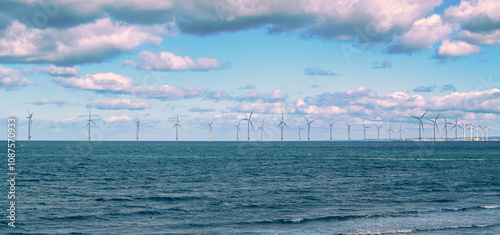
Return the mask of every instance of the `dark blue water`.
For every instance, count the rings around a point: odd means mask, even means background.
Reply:
[[[409,233],[422,234],[474,234],[481,233],[500,234],[500,142],[450,142],[426,143],[404,142],[284,142],[244,143],[228,142],[94,142],[22,142],[23,146],[18,148],[17,165],[18,173],[17,226],[14,230],[7,226],[6,211],[8,200],[2,195],[0,202],[3,206],[0,233],[67,233],[104,234],[225,233],[332,234],[336,233],[359,234]],[[8,188],[5,166],[1,176],[6,196]]]

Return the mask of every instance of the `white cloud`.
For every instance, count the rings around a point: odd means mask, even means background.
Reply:
[[[29,80],[21,77],[21,75],[19,71],[8,68],[6,68],[2,65],[0,65],[0,88],[3,88],[8,90],[17,89],[24,86],[29,85],[34,83]]]
[[[115,122],[113,123],[120,122],[131,122],[132,120],[132,118],[127,116],[111,116],[111,117],[104,119],[103,120],[107,122]]]
[[[230,65],[227,63],[219,63],[216,59],[212,58],[198,58],[194,60],[187,56],[177,56],[170,52],[159,52],[141,51],[139,54],[139,60],[137,63],[137,67],[141,69],[148,70],[175,71],[187,71],[185,70],[200,71],[213,70],[226,68]],[[127,64],[131,64],[129,61]]]
[[[439,56],[448,57],[456,57],[468,55],[474,53],[480,53],[482,49],[478,46],[469,44],[469,43],[462,41],[454,41],[444,40],[440,46],[439,47],[437,53]]]
[[[212,112],[216,110],[214,108],[210,106],[205,105],[203,106],[199,106],[191,108],[189,111],[194,112]]]
[[[50,100],[43,99],[39,99],[30,103],[36,105],[40,105],[55,104],[61,106],[67,103],[66,102],[64,99]]]
[[[445,10],[444,15],[446,18],[450,18],[463,24],[462,29],[478,32],[481,31],[488,31],[496,29],[500,29],[500,3],[496,0],[464,0],[457,6],[452,6]]]
[[[52,65],[44,67],[40,67],[40,71],[43,72],[50,74],[48,75],[57,76],[74,76],[78,75],[79,71],[79,66],[67,67],[59,67]]]
[[[108,100],[94,101],[88,103],[86,107],[89,108],[95,108],[103,110],[122,110],[126,109],[131,110],[142,110],[146,109],[148,105],[147,104],[146,102],[137,102],[132,99],[116,99],[112,100]]]
[[[467,41],[467,42],[479,45],[500,45],[500,30],[494,30],[487,32],[476,33],[466,30],[460,30],[455,37],[462,40]]]
[[[17,63],[49,63],[67,65],[83,63],[101,62],[106,60],[121,53],[129,51],[146,42],[150,42],[158,45],[163,40],[161,36],[167,34],[167,25],[154,25],[150,26],[136,25],[132,25],[122,22],[114,22],[108,18],[101,18],[89,23],[66,29],[44,28],[46,29],[30,28],[16,20],[12,21],[9,26],[0,32],[0,62]]]

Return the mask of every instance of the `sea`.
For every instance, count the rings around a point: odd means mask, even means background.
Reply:
[[[1,216],[0,234],[322,234],[500,234],[500,142],[415,142],[407,141],[361,142],[215,142],[106,142],[40,141],[24,142],[17,142],[16,169],[16,228],[8,227],[7,211],[8,207],[7,156],[0,168],[3,194],[0,198]],[[5,145],[1,151],[7,152]]]

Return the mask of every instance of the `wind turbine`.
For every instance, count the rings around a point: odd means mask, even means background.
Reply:
[[[178,142],[178,128],[181,128],[182,129],[181,125],[179,124],[178,113],[177,115],[177,120],[176,124],[174,124],[173,128],[176,128],[176,142]]]
[[[443,117],[445,121],[445,122],[443,130],[445,130],[445,140],[447,143],[448,139],[447,132],[448,128],[447,127],[448,123],[444,114],[443,113]]]
[[[91,137],[91,127],[90,123],[94,123],[92,124],[96,125],[94,121],[93,121],[91,117],[91,112],[89,108],[89,119],[87,119],[88,123],[87,125],[88,127],[88,140],[90,143]]]
[[[260,127],[257,128],[261,130],[260,136],[261,138],[260,137],[261,141],[262,142],[263,137],[262,139],[263,133],[264,132],[265,132],[263,127],[264,123],[264,121],[262,121],[262,123]]]
[[[137,115],[136,128],[136,142],[138,142],[139,138],[139,127],[140,123],[139,125],[140,122],[138,117],[138,113]]]
[[[334,122],[329,124],[330,126],[330,142],[332,142],[332,127],[337,121],[337,120]]]
[[[455,128],[455,141],[458,141],[458,127],[461,128],[463,128],[459,125],[458,124],[457,115],[456,118],[455,123],[446,123],[454,126],[451,129]]]
[[[479,128],[482,126],[480,125],[476,126],[475,125],[476,133],[476,141],[479,141],[478,134]]]
[[[486,133],[486,141],[488,141],[488,126],[485,126],[486,131],[485,135]]]
[[[366,129],[369,128],[369,127],[365,125],[364,121],[362,121],[364,130],[364,140],[366,143]]]
[[[379,137],[380,129],[383,125],[378,126],[375,124],[376,127],[378,131],[377,136],[377,141],[379,141]]]
[[[484,124],[479,125],[479,126],[481,129],[481,141],[484,141],[484,127],[482,125]]]
[[[433,139],[435,143],[436,140],[435,133],[436,132],[436,128],[438,128],[438,133],[439,131],[439,129],[437,124],[437,120],[440,115],[440,112],[437,117],[433,120],[432,119],[428,119],[428,121],[433,122],[434,126],[433,124],[434,130],[434,135]]]
[[[298,124],[297,127],[298,125],[299,137],[299,143],[301,140],[301,130],[305,129],[303,128],[301,128]]]
[[[237,134],[237,143],[239,140],[239,132],[241,132],[240,127],[239,128],[241,121],[242,120],[239,120],[238,125],[232,125],[237,128],[237,132],[236,130]]]
[[[389,133],[389,141],[392,141],[391,134],[392,131],[394,134],[394,130],[392,128],[392,123],[390,123],[390,127],[387,132]]]
[[[469,129],[471,130],[470,139],[471,143],[473,140],[473,132],[472,132],[474,127],[473,122],[471,119],[471,123],[466,125],[466,126],[470,126]]]
[[[211,137],[212,129],[212,125],[214,121],[212,120],[209,124],[208,120],[207,123],[209,127],[209,142],[211,142]]]
[[[283,113],[282,111],[282,118],[279,124],[278,123],[278,127],[282,128],[281,129],[281,142],[283,142],[283,137],[284,127],[286,126],[288,128],[287,124],[284,122],[284,118]]]
[[[402,135],[401,133],[405,131],[401,128],[401,124],[400,122],[400,127],[398,131],[398,132],[400,136],[399,141],[403,141],[402,140],[401,134]]]
[[[248,122],[247,125],[248,123],[248,142],[250,142],[250,135],[249,128],[251,124],[253,131],[254,129],[252,121],[251,123],[251,118],[253,114],[253,108],[248,118],[241,119]]]
[[[307,123],[308,127],[308,142],[310,142],[310,127],[311,123],[312,123],[316,120],[308,121],[307,118],[304,117]]]
[[[466,139],[466,127],[467,125],[463,122],[461,120],[461,123],[463,127],[462,126],[463,132],[463,140],[465,143]]]
[[[32,120],[33,113],[30,113],[29,110],[27,110],[28,114],[28,115],[29,116],[25,117],[29,119],[28,132],[28,140],[30,143],[31,136]]]
[[[350,143],[350,131],[351,125],[350,125],[346,123],[345,124],[348,128],[348,140]]]
[[[427,109],[424,114],[420,117],[412,116],[414,115],[410,116],[418,120],[419,122],[419,142],[421,142],[421,131],[424,131],[424,127],[423,124],[422,119],[426,114],[428,111]]]

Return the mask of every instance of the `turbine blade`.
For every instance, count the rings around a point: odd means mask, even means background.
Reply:
[[[427,109],[426,112],[420,117],[423,118],[425,116],[428,111]]]

